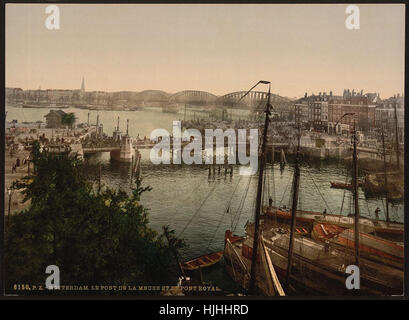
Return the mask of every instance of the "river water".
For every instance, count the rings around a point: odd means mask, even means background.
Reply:
[[[183,237],[189,245],[182,253],[184,258],[188,259],[214,251],[222,250],[224,243],[224,233],[226,229],[234,229],[236,234],[243,235],[245,223],[253,218],[254,212],[257,177],[239,176],[239,166],[234,167],[233,175],[224,175],[223,168],[219,175],[216,169],[216,175],[209,178],[207,167],[198,165],[153,165],[149,157],[150,150],[142,149],[142,163],[141,163],[143,183],[152,187],[152,191],[145,193],[142,197],[143,204],[150,209],[150,226],[160,232],[162,226],[168,225],[176,231],[176,235]],[[330,181],[345,182],[348,170],[342,162],[321,162],[302,164],[301,171],[299,208],[305,210],[322,211],[326,208],[328,213],[341,213],[346,215],[353,211],[350,192],[338,189],[330,189]],[[160,109],[151,109],[137,111],[99,111],[99,120],[104,126],[104,132],[111,134],[115,127],[119,115],[121,131],[126,131],[126,119],[130,120],[129,132],[130,136],[149,136],[152,130],[159,128],[171,130],[173,120],[184,119],[183,110],[178,114],[162,113]],[[281,170],[279,164],[268,164],[266,170],[267,181],[265,185],[267,200],[267,194],[272,197],[276,205],[290,206],[291,183],[293,171],[291,164]],[[88,157],[92,163],[102,162],[102,184],[130,191],[130,165],[110,161],[109,153],[102,153]],[[7,107],[7,122],[16,119],[20,122],[44,121],[44,115],[48,113],[48,108],[34,109]],[[374,212],[377,207],[381,208],[380,219],[384,218],[385,206],[383,198],[366,198],[361,189],[360,195],[360,215],[374,218]],[[221,265],[204,272],[204,278],[223,288],[232,290],[233,284]],[[90,113],[90,122],[95,124],[97,112],[69,107],[65,112],[75,112],[79,122],[87,122],[88,112]],[[391,220],[403,222],[403,205],[393,205],[390,209]],[[198,113],[188,112],[185,119],[200,117]],[[236,111],[235,117],[246,115]]]

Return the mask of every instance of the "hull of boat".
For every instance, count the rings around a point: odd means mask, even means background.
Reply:
[[[403,268],[404,251],[404,247],[394,243],[372,235],[360,233],[359,238],[360,243],[359,247],[361,252],[367,252],[367,253],[395,261],[402,264]],[[355,247],[354,234],[354,230],[350,229],[347,229],[336,237],[336,242],[346,247],[353,248]]]
[[[362,255],[367,255],[368,257],[372,257],[376,260],[383,260],[381,261],[390,260],[403,265],[404,253],[404,247],[395,243],[376,236],[360,232],[359,235],[359,248]],[[340,245],[346,248],[355,249],[355,238],[353,229],[344,229],[338,226],[330,224],[316,224],[313,228],[313,230],[311,234],[313,239],[321,241],[329,240],[333,243]]]
[[[338,183],[331,182],[331,188],[341,189],[352,190],[353,188],[354,187],[350,184]]]
[[[310,229],[310,231],[315,223],[330,223],[342,227],[346,229],[354,227],[354,217],[350,216],[344,216],[332,214],[324,214],[320,212],[301,210],[297,210],[297,225],[301,225]],[[388,223],[384,221],[371,220],[366,218],[360,218],[360,224],[359,228],[361,232],[369,233],[373,233],[380,237],[394,241],[403,241],[404,231],[403,224],[397,223]],[[284,223],[289,224],[291,221],[291,211],[273,207],[265,207],[263,210],[264,214],[261,218],[272,219],[276,219]]]
[[[204,268],[212,266],[216,264],[220,261],[223,256],[223,251],[219,251],[198,257],[185,262],[181,263],[181,267],[185,270],[191,271],[193,270],[197,270],[201,268]]]
[[[298,236],[294,238],[293,257],[293,263],[289,286],[286,286],[286,294],[293,290],[293,294],[328,295],[355,295],[356,293],[346,288],[345,281],[347,275],[345,269],[346,265],[354,262],[353,254],[328,248],[325,244],[303,237]],[[361,289],[358,294],[365,295],[378,295],[403,294],[403,271],[397,268],[361,258]],[[244,287],[248,281],[248,274],[251,264],[251,256],[241,253],[243,246],[251,247],[253,239],[248,231],[247,238],[232,245],[226,243],[225,250],[226,269],[233,279]],[[272,263],[281,283],[285,285],[285,279],[288,257],[289,234],[265,238],[264,242]],[[234,252],[231,247],[235,248]]]

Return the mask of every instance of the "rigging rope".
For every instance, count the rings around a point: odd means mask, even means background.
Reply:
[[[227,206],[226,210],[228,210],[230,214],[231,228],[233,224],[233,216],[231,211],[230,210],[231,200],[232,202],[233,197],[236,192],[237,188],[240,183],[242,176],[240,176],[240,177],[237,184],[236,185],[233,191]]]
[[[338,221],[339,223],[342,215],[342,214],[344,203],[346,192],[348,190],[344,189],[343,196],[343,198],[341,206],[340,214],[339,216]],[[346,175],[346,179],[345,183],[347,184],[348,180],[348,175]]]
[[[245,200],[247,196],[251,181],[252,181],[252,175],[249,179],[245,192],[244,196],[243,196],[238,208],[235,216],[237,216],[236,222],[233,229],[233,233],[236,230],[238,223],[240,219],[241,213],[242,215],[242,211],[245,201]]]
[[[285,189],[279,204],[279,206],[280,208],[282,203],[284,199],[284,197],[285,195],[289,185],[292,179],[290,178],[292,177],[291,175],[288,179],[288,181]]]
[[[212,188],[199,207],[193,215],[186,225],[182,230],[178,236],[179,238],[183,234],[187,227],[188,227],[195,217],[197,215],[204,204],[216,188],[217,184],[214,184]]]
[[[274,196],[272,196],[274,203],[276,203],[276,199],[275,186],[275,180],[274,167],[274,163],[273,163],[271,168],[272,172],[272,191],[273,189],[272,195]]]
[[[315,182],[310,172],[306,168],[306,170],[309,175],[317,190],[324,202],[326,206],[329,210],[332,215],[332,211],[322,194]]]
[[[206,251],[210,246],[210,245],[214,239],[220,226],[223,219],[226,213],[229,211],[231,202],[237,188],[240,182],[241,176],[240,177],[236,186],[234,189],[227,206],[222,215],[215,230],[213,235],[210,239],[206,248]],[[232,225],[232,220],[231,223]],[[232,218],[232,215],[231,216]]]
[[[256,204],[256,199],[257,189],[255,189],[253,200],[253,202],[251,208],[254,208],[254,212],[255,212]],[[248,221],[252,212],[253,211],[249,210],[249,215],[247,217],[247,221]],[[235,228],[237,227],[238,221],[237,222]]]

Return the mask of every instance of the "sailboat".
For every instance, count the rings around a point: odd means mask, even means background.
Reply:
[[[226,269],[235,281],[241,284],[244,289],[253,294],[260,294],[269,295],[269,288],[273,288],[274,295],[278,292],[279,284],[284,283],[285,294],[292,294],[345,295],[355,294],[366,295],[379,295],[402,294],[403,290],[403,271],[399,268],[365,258],[360,256],[360,242],[357,170],[356,133],[354,127],[354,151],[353,156],[354,170],[353,189],[355,209],[353,221],[353,247],[348,249],[335,247],[329,241],[321,242],[296,233],[297,223],[297,211],[300,171],[298,162],[299,154],[299,140],[294,172],[290,231],[278,227],[273,219],[263,219],[260,224],[261,216],[264,160],[265,156],[264,151],[269,119],[270,104],[268,99],[266,110],[266,116],[260,157],[259,175],[256,204],[255,221],[246,225],[246,236],[242,239],[233,243],[230,241],[231,232],[227,229],[225,240],[224,256],[226,263]],[[360,268],[360,290],[350,290],[346,287],[347,265],[354,265]],[[268,277],[263,270],[270,270]],[[270,279],[277,279],[276,283]]]
[[[374,260],[403,269],[404,253],[404,246],[364,232],[359,232],[360,242],[360,251],[361,255]],[[354,229],[347,229],[331,224],[317,223],[314,227],[311,234],[312,238],[323,242],[328,241],[334,244],[338,245],[342,248],[354,248]]]
[[[224,257],[226,264],[226,270],[232,275],[234,280],[240,283],[244,289],[252,294],[257,293],[269,296],[274,295],[285,296],[285,292],[282,287],[269,253],[262,234],[254,233],[252,238],[246,236],[239,239],[233,235],[230,230],[226,230],[225,235]],[[255,229],[258,230],[260,220],[259,218],[262,210],[261,205],[262,193],[263,175],[265,160],[264,154],[266,149],[268,127],[269,123],[271,82],[267,81],[260,81],[242,96],[239,101],[245,97],[259,84],[269,84],[268,96],[265,121],[264,126],[264,132],[262,138],[261,153],[258,182],[256,205],[256,213]],[[239,248],[246,248],[243,244],[250,241],[247,246],[254,248],[254,252],[245,252]],[[257,253],[258,246],[261,250]],[[259,270],[256,271],[256,264]],[[249,260],[251,254],[251,262]]]
[[[363,232],[375,234],[378,236],[388,240],[402,242],[404,235],[404,224],[397,222],[391,222],[360,217],[359,222],[359,230]],[[310,231],[312,231],[314,224],[319,222],[324,223],[330,223],[345,228],[352,228],[354,224],[354,217],[350,215],[348,216],[313,211],[303,210],[297,210],[297,221]],[[289,224],[291,220],[291,213],[290,209],[271,206],[264,206],[261,218],[267,220],[276,220],[284,224]]]
[[[374,219],[359,217],[359,230],[362,232],[369,233],[388,240],[400,242],[403,242],[404,236],[404,227],[403,223],[390,221],[389,212],[389,202],[391,202],[393,197],[396,197],[395,200],[401,198],[402,195],[399,191],[395,192],[390,191],[388,192],[383,191],[386,195],[386,220],[381,220],[377,217]],[[315,223],[331,223],[346,229],[347,228],[353,228],[355,219],[351,214],[347,216],[329,213],[303,210],[297,210],[297,221],[300,222],[311,231]],[[291,220],[291,212],[285,208],[270,206],[266,206],[263,210],[263,219],[275,219],[283,223],[289,223]],[[384,133],[382,128],[382,137],[384,161],[384,172],[382,180],[384,180],[384,186],[388,186]],[[346,189],[352,192],[354,191],[353,183],[341,183],[331,182],[331,188],[337,188]],[[362,187],[363,183],[362,181],[358,181],[357,185]],[[367,179],[371,176],[368,174]]]

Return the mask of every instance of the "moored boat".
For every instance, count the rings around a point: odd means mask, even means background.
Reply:
[[[301,131],[299,126],[297,151],[292,184],[291,211],[280,208],[274,208],[269,197],[269,206],[263,208],[263,198],[265,155],[267,136],[263,135],[261,149],[259,153],[259,168],[254,223],[247,223],[245,227],[246,237],[240,241],[233,243],[226,237],[224,254],[226,262],[226,269],[233,279],[252,294],[260,293],[270,295],[278,292],[276,284],[285,283],[286,293],[294,294],[345,295],[399,295],[403,294],[404,274],[401,267],[370,258],[366,254],[381,257],[380,252],[391,254],[400,258],[400,248],[393,247],[387,240],[368,236],[364,229],[375,230],[375,222],[368,219],[361,219],[359,208],[357,144],[358,140],[354,122],[352,134],[353,154],[353,187],[354,211],[353,216],[328,215],[326,210],[319,213],[298,210],[300,179],[300,149]],[[327,223],[332,225],[323,232],[324,242],[297,233],[300,223],[314,226],[317,221],[322,224]],[[360,286],[352,288],[346,282],[351,266],[359,269],[353,269],[354,280],[359,276]],[[270,108],[270,89],[266,106],[264,132],[268,132]],[[280,220],[290,224],[289,232],[277,225]],[[344,226],[354,227],[355,232],[351,233],[351,229]],[[331,240],[335,238],[339,238],[339,244]],[[270,83],[265,80],[258,83]],[[323,197],[323,205],[327,203]],[[366,239],[360,242],[360,237]],[[266,285],[268,279],[272,280]]]
[[[367,233],[359,232],[359,248],[362,255],[375,260],[381,261],[386,263],[390,262],[395,266],[403,268],[404,251],[404,247],[398,244]],[[323,241],[328,241],[346,248],[352,249],[355,247],[354,242],[354,229],[347,229],[331,224],[318,223],[314,225],[311,235],[313,239]]]
[[[404,225],[401,223],[391,222],[387,222],[380,220],[371,219],[360,217],[359,222],[359,228],[361,232],[377,234],[377,236],[394,241],[403,241],[404,231]],[[354,217],[321,212],[302,210],[297,210],[297,223],[299,223],[305,227],[312,229],[315,222],[326,223],[330,223],[345,228],[352,228],[354,224]],[[291,222],[291,212],[287,209],[272,207],[264,207],[262,218],[269,219],[276,219],[281,222],[288,224]]]
[[[223,251],[218,251],[220,252],[215,252],[198,257],[182,263],[180,264],[183,269],[191,271],[192,270],[196,270],[200,268],[204,268],[212,266],[219,262],[223,256]]]
[[[331,188],[343,189],[352,190],[353,188],[352,184],[343,183],[335,182],[330,182],[331,186]]]
[[[345,250],[331,242],[324,243],[304,236],[296,235],[294,239],[293,264],[290,280],[291,286],[286,288],[286,295],[292,292],[313,295],[334,295],[338,296],[354,294],[345,287],[346,265],[354,263],[354,257],[351,250]],[[400,268],[362,257],[360,266],[361,272],[361,285],[360,294],[370,296],[375,295],[402,294],[403,272]],[[236,282],[241,284],[244,288],[248,288],[249,274],[251,267],[254,228],[254,224],[249,223],[246,228],[246,237],[232,244],[226,240],[225,251],[226,268],[228,272]],[[274,225],[270,222],[264,222],[262,226],[261,239],[265,246],[274,269],[280,282],[285,284],[286,272],[288,261],[288,250],[290,239],[290,235],[270,226]],[[257,286],[261,288],[265,287],[263,274],[261,272],[256,279]],[[257,257],[257,268],[261,267],[261,259]]]

